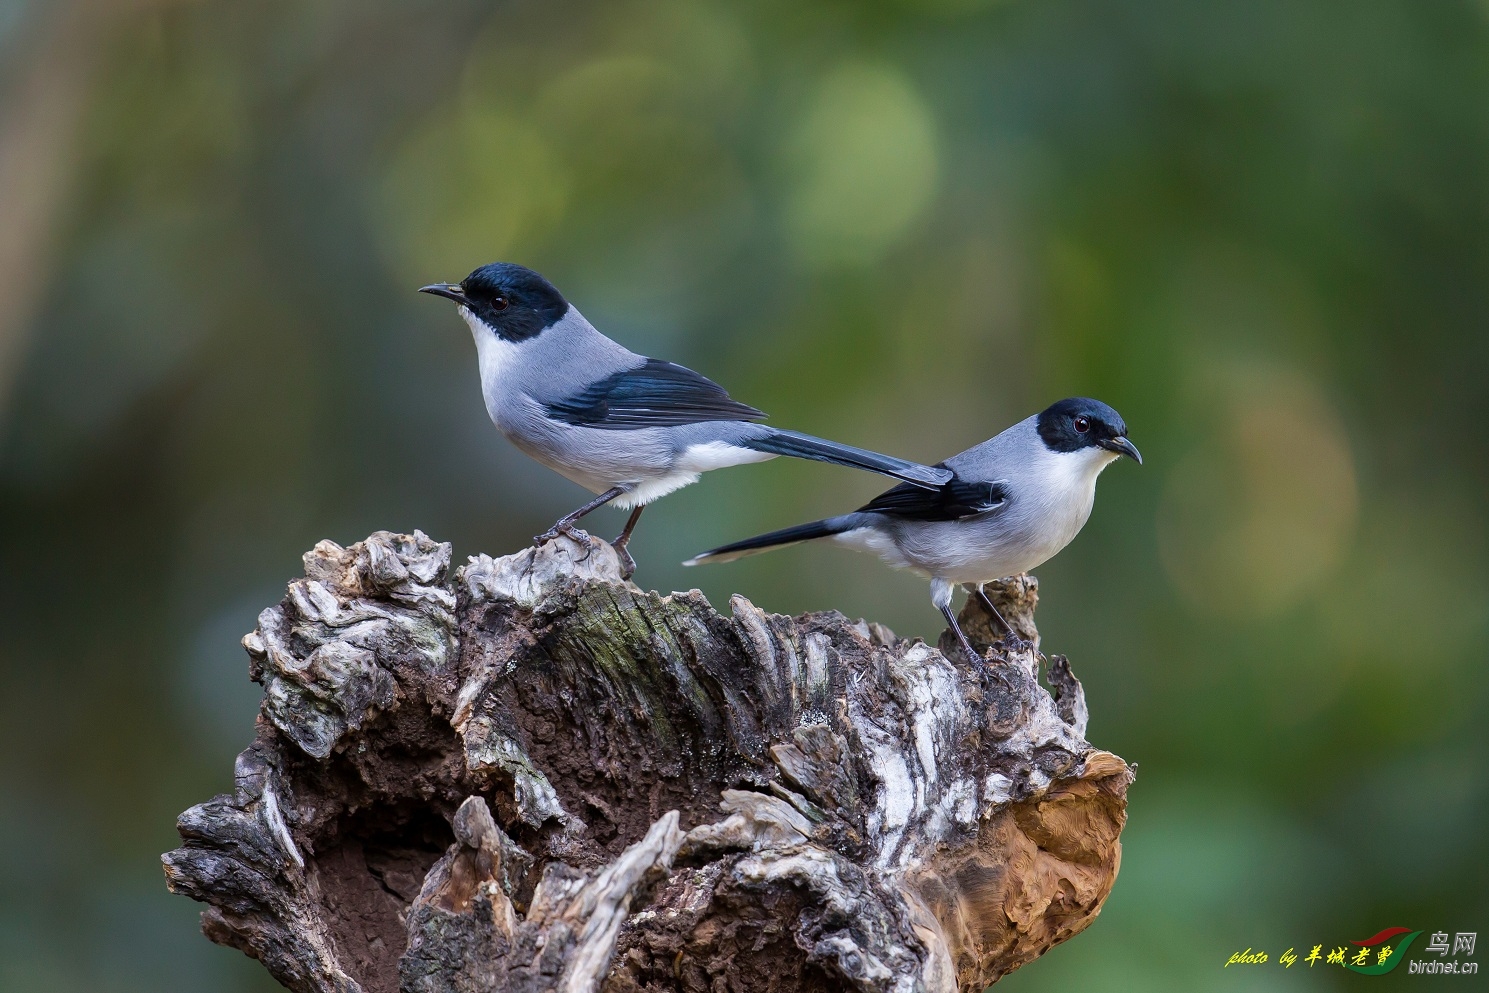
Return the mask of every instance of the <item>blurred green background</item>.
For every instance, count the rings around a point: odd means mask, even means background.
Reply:
[[[1484,665],[1489,634],[1489,3],[1403,0],[723,2],[6,0],[0,6],[0,989],[20,991],[261,991],[276,988],[256,964],[197,935],[195,904],[166,894],[159,866],[179,810],[230,787],[233,755],[249,741],[258,696],[238,643],[315,542],[418,527],[467,554],[511,552],[586,495],[508,447],[484,418],[469,334],[448,305],[413,291],[498,258],[539,268],[598,326],[637,350],[694,366],[786,426],[927,461],[946,457],[1065,395],[1092,394],[1119,408],[1148,462],[1108,471],[1093,519],[1071,548],[1041,570],[1045,648],[1070,654],[1091,700],[1091,739],[1139,764],[1120,880],[1090,931],[1005,981],[1006,990],[1318,990],[1417,983],[1274,963],[1283,948],[1341,944],[1395,925],[1451,932],[1489,930],[1489,742]],[[836,608],[930,639],[940,630],[924,582],[843,550],[807,546],[716,569],[682,570],[681,559],[720,542],[853,507],[888,484],[847,470],[781,461],[711,474],[648,513],[635,544],[643,586],[745,595],[775,612]],[[1269,966],[1221,968],[1245,947],[1269,951]]]

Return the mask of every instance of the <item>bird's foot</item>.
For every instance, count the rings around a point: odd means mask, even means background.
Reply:
[[[534,546],[541,546],[556,539],[561,536],[567,537],[579,544],[587,545],[590,539],[590,535],[570,522],[561,521],[547,531],[533,537]]]
[[[1004,686],[1008,685],[1007,668],[1010,664],[1010,660],[1006,652],[994,650],[987,656],[982,655],[969,646],[964,646],[964,653],[973,664],[973,669],[983,677]]]
[[[963,652],[975,665],[991,671],[991,667],[986,659],[974,647],[962,629],[955,615],[950,608],[949,602],[937,604],[946,620],[949,629],[954,635]]]
[[[998,644],[1006,645],[1011,650],[1019,651],[1026,647],[1032,647],[1032,643],[1025,641],[1011,626],[992,602],[981,587],[977,587],[975,592],[980,599],[984,607],[1003,627],[1007,633],[1005,637],[999,640]]]
[[[991,666],[988,661],[958,629],[956,632],[963,654],[976,666],[987,668]]]
[[[628,581],[634,574],[637,568],[637,564],[628,549],[628,542],[619,537],[611,544],[618,557],[621,568],[621,578]]]

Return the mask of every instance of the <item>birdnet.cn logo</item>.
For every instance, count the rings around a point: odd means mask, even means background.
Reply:
[[[1313,944],[1305,952],[1291,946],[1273,958],[1266,950],[1248,948],[1231,954],[1223,968],[1272,965],[1280,968],[1335,966],[1364,975],[1378,976],[1394,971],[1408,956],[1413,945],[1426,931],[1394,926],[1381,931],[1368,939],[1336,945]],[[1477,933],[1433,931],[1415,957],[1410,958],[1406,970],[1408,974],[1445,975],[1477,975],[1479,963],[1474,959]]]

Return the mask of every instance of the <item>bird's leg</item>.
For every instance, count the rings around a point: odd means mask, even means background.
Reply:
[[[986,665],[985,661],[972,645],[960,626],[951,607],[954,588],[954,584],[936,576],[931,583],[931,598],[933,603],[943,615],[966,653],[976,664]]]
[[[602,493],[594,499],[567,515],[561,518],[547,531],[534,537],[534,545],[542,545],[557,538],[561,534],[581,543],[585,542],[588,536],[574,526],[577,521],[592,511],[625,493],[625,488],[616,486]]]
[[[976,595],[980,598],[982,603],[989,612],[995,617],[1008,633],[1008,640],[1015,645],[1023,644],[1023,640],[1017,633],[1012,626],[1000,613],[986,594],[983,588],[983,584],[979,583],[975,588]]]
[[[976,651],[961,628],[949,604],[940,607],[941,611],[945,617],[951,629],[956,636],[965,652],[975,664],[986,666],[986,661],[981,654]]]
[[[622,569],[622,578],[629,580],[636,570],[636,563],[628,550],[628,544],[636,524],[645,508],[645,503],[634,508],[620,535],[615,538],[612,544],[619,557]]]

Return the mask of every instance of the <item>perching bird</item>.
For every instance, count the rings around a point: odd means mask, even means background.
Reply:
[[[829,538],[842,545],[875,553],[891,565],[931,577],[931,601],[943,614],[968,655],[980,661],[950,607],[955,584],[966,584],[1016,640],[1016,635],[981,589],[986,582],[1032,570],[1055,555],[1076,536],[1092,512],[1096,482],[1101,470],[1124,454],[1141,463],[1140,451],[1128,440],[1126,424],[1114,409],[1094,399],[1070,397],[938,465],[955,471],[952,481],[934,491],[903,485],[888,490],[855,512],[761,535],[706,552],[685,563],[719,562],[812,539]]]
[[[543,543],[565,532],[573,537],[575,521],[606,503],[633,510],[615,545],[628,578],[636,566],[626,546],[644,506],[698,479],[704,471],[787,455],[869,470],[907,481],[913,487],[935,487],[951,478],[951,472],[760,424],[765,413],[730,398],[722,387],[683,366],[638,355],[599,333],[542,275],[514,263],[493,263],[476,269],[459,284],[431,284],[419,290],[455,300],[476,341],[485,406],[496,427],[524,453],[599,496],[562,518],[534,541]]]

